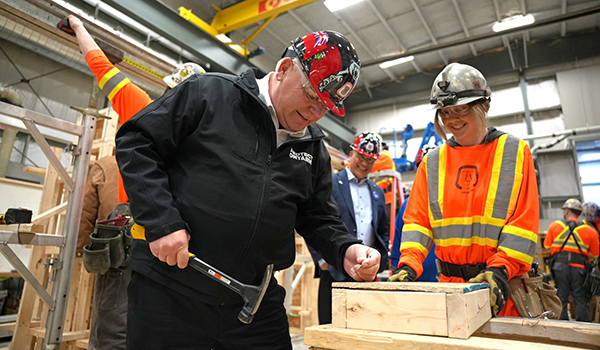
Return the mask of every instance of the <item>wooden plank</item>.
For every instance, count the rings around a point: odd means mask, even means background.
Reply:
[[[29,182],[11,179],[4,178],[0,178],[0,182],[9,184],[14,185],[28,187],[39,189],[43,189],[43,185]]]
[[[78,348],[83,349],[88,349],[89,343],[89,339],[80,339],[75,342],[75,346]]]
[[[16,326],[16,322],[8,322],[10,323],[6,323],[0,324],[0,332],[13,332]]]
[[[46,169],[37,167],[29,166],[25,166],[22,171],[26,173],[28,173],[38,175],[45,176],[46,172]]]
[[[555,320],[547,320],[501,317],[497,317],[491,319],[474,334],[478,336],[499,336],[516,339],[545,342],[570,343],[582,346],[587,345],[596,348],[600,347],[600,324],[587,323]]]
[[[65,214],[67,205],[68,205],[68,202],[65,202],[61,204],[40,214],[32,219],[32,223],[36,224],[44,220],[59,214]]]
[[[81,271],[81,276],[79,282],[79,292],[76,303],[77,307],[75,312],[78,317],[75,326],[74,330],[89,329],[90,327],[92,300],[93,289],[95,274],[89,274],[83,266],[82,258],[75,258],[75,264]]]
[[[370,290],[391,291],[415,291],[441,293],[465,293],[476,290],[487,288],[488,284],[456,283],[446,283],[424,282],[397,283],[383,282],[336,282],[332,284],[334,288],[336,288]]]
[[[5,231],[19,233],[44,233],[44,229],[45,229],[44,225],[36,224],[12,224],[8,225],[0,225],[0,231]]]
[[[417,334],[423,334],[443,336],[448,336],[448,325],[446,309],[446,293],[418,292],[400,292],[353,290],[347,290],[346,320],[347,328],[369,330],[376,330]]]
[[[80,339],[89,338],[90,330],[84,330],[82,331],[76,331],[64,332],[62,338],[62,342],[72,341]],[[44,338],[47,329],[40,327],[30,329],[30,335],[40,338]]]
[[[480,290],[465,294],[456,293],[446,294],[447,306],[448,332],[448,336],[454,338],[466,339],[470,336],[483,324],[491,318],[491,310],[489,302],[489,294],[487,290]]]
[[[347,326],[346,319],[347,321],[346,304],[346,294],[347,290],[334,288],[332,291],[332,322],[333,326],[340,328],[346,328]]]
[[[465,339],[460,339],[430,336],[395,333],[376,331],[342,329],[336,328],[331,325],[307,327],[304,334],[304,345],[331,350],[345,350],[349,349],[372,350],[396,350],[401,349],[422,350],[497,350],[533,349],[540,350],[557,350],[578,349],[573,347],[554,344],[542,344],[506,339],[498,339],[475,336]]]
[[[21,275],[16,271],[12,271],[10,272],[0,272],[0,278],[9,277],[21,277]]]

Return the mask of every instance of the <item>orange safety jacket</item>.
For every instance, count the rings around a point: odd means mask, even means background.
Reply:
[[[371,173],[375,173],[379,171],[388,170],[396,170],[396,167],[392,157],[389,152],[389,151],[383,150],[380,157],[374,164]],[[392,190],[391,185],[392,178],[378,181],[376,184],[384,190],[384,195],[386,200],[386,204],[391,204],[393,199],[393,194]]]
[[[531,151],[525,142],[509,134],[502,134],[488,143],[467,147],[456,147],[445,144],[429,152],[424,160],[425,165],[418,168],[411,194],[411,199],[404,215],[405,224],[403,228],[399,267],[406,264],[415,270],[418,278],[423,271],[422,264],[435,241],[437,258],[445,262],[458,265],[486,263],[488,267],[505,267],[510,279],[529,272],[537,247],[537,235],[539,223],[538,191]],[[520,316],[510,299],[500,314],[504,316]],[[440,275],[440,282],[467,282],[461,278]]]
[[[544,241],[544,246],[550,249],[550,254],[553,255],[560,252],[568,252],[585,255],[590,261],[597,258],[600,252],[599,239],[598,235],[594,229],[586,224],[581,224],[574,229],[573,232],[565,244],[565,240],[569,235],[569,226],[560,220],[558,220],[551,223]],[[581,264],[569,263],[570,266],[585,268],[585,266]],[[568,221],[577,222],[576,220],[571,219]]]
[[[137,113],[153,101],[146,92],[134,84],[117,68],[112,64],[101,50],[90,50],[85,58],[91,70],[96,77],[100,88],[104,91],[108,92],[108,98],[112,103],[112,107],[119,116],[119,120],[122,125]],[[128,201],[128,197],[125,191],[120,173],[119,174],[118,191],[119,199],[119,203],[124,203]]]

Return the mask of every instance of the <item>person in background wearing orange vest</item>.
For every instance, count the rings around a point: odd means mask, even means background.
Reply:
[[[113,65],[88,32],[79,18],[72,15],[59,22],[59,28],[70,34],[75,35],[82,53],[97,79],[101,89],[106,92],[114,110],[119,116],[119,124],[123,124],[138,112],[153,101],[146,92],[134,84],[117,68]],[[126,314],[127,308],[127,288],[131,275],[131,267],[111,268],[105,273],[96,275],[92,313],[92,321],[88,349],[103,350],[125,349]],[[115,156],[104,157],[91,163],[88,174],[77,245],[77,256],[82,257],[84,246],[89,244],[90,234],[94,229],[96,221],[106,219],[119,203],[126,203],[128,199],[122,184]],[[195,63],[186,63],[179,66],[172,74],[163,79],[168,88],[172,88],[194,74],[204,73],[203,69]]]
[[[382,149],[381,153],[380,158],[376,160],[373,166],[371,173],[375,173],[380,171],[389,170],[396,170],[396,166],[390,153],[388,145],[384,142],[382,142]],[[386,209],[386,213],[389,219],[391,212],[391,204],[393,199],[392,182],[393,178],[389,178],[377,182],[376,184],[383,189],[385,197]]]
[[[598,257],[600,249],[598,234],[592,228],[578,220],[583,210],[583,206],[579,200],[572,198],[566,201],[562,207],[564,220],[556,220],[550,224],[544,243],[545,248],[550,248],[551,260],[551,272],[556,284],[557,292],[562,304],[561,320],[569,320],[568,310],[569,300],[569,295],[573,296],[575,307],[576,320],[582,322],[589,322],[588,304],[589,294],[585,284],[587,273],[587,263]]]
[[[436,106],[435,127],[438,134],[446,138],[446,129],[453,135],[446,143],[428,153],[417,172],[404,218],[405,223],[402,233],[401,254],[398,273],[390,277],[390,281],[414,281],[423,271],[422,264],[434,242],[441,272],[439,282],[488,283],[493,316],[520,316],[509,295],[508,280],[526,273],[530,270],[537,247],[537,235],[539,223],[539,205],[536,177],[530,149],[524,141],[486,125],[486,115],[489,110],[491,91],[484,76],[472,66],[453,63],[444,68],[434,81],[430,102]]]
[[[395,223],[395,233],[392,246],[390,253],[390,268],[393,274],[399,273],[398,265],[401,254],[400,251],[400,245],[402,238],[402,231],[404,224],[403,218],[409,199],[409,195],[405,195],[405,200],[399,210]],[[423,273],[414,281],[421,282],[438,282],[438,273],[436,263],[437,257],[435,254],[435,244],[433,244],[429,253],[422,264],[423,268]],[[428,151],[435,148],[435,146],[425,145],[419,151],[415,163],[417,170]]]

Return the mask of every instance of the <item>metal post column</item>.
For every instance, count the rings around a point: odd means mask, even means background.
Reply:
[[[528,136],[529,135],[533,134],[532,121],[531,112],[529,106],[528,96],[527,91],[527,85],[525,79],[524,73],[521,69],[519,72],[520,80],[520,87],[523,100],[525,120],[526,127]],[[533,141],[529,139],[529,146],[533,148]]]
[[[65,243],[60,252],[58,262],[53,263],[53,289],[52,293],[53,305],[49,310],[46,325],[46,334],[41,348],[50,350],[57,349],[61,343],[68,302],[68,298],[76,248],[76,244],[80,223],[87,175],[96,125],[96,116],[85,115],[83,119],[83,131],[75,155],[75,163],[73,177],[73,189],[69,196],[63,231]]]

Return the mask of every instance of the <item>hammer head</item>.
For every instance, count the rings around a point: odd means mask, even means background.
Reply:
[[[268,286],[273,274],[274,265],[272,264],[267,266],[262,282],[259,286],[243,285],[241,293],[240,293],[244,301],[244,305],[238,316],[238,319],[245,324],[250,324],[261,303]]]

